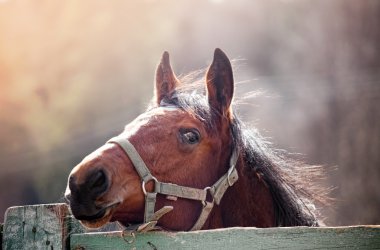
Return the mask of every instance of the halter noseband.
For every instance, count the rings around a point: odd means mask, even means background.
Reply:
[[[153,229],[157,223],[159,218],[174,209],[172,206],[166,206],[155,212],[156,197],[158,193],[172,197],[178,197],[188,199],[201,201],[203,206],[202,210],[198,219],[190,230],[190,231],[199,230],[203,227],[215,203],[219,205],[222,198],[227,189],[235,183],[238,179],[238,173],[235,166],[238,158],[238,153],[235,147],[230,158],[230,166],[226,174],[223,175],[214,185],[201,189],[182,186],[170,183],[159,182],[150,172],[143,160],[135,148],[129,140],[118,137],[114,137],[106,143],[114,143],[120,146],[128,156],[136,170],[142,181],[142,189],[145,196],[145,201],[144,224],[138,227],[144,231],[147,231]],[[151,181],[154,181],[154,192],[147,192],[145,188],[145,184]],[[206,199],[209,193],[212,198],[211,202]]]

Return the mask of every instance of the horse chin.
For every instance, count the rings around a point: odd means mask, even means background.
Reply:
[[[80,220],[81,224],[90,229],[92,229],[99,228],[103,226],[111,220],[113,213],[117,204],[114,205],[107,208],[106,207],[105,213],[103,217],[91,220]]]
[[[112,215],[110,213],[106,214],[108,214],[101,218],[89,221],[85,220],[80,220],[81,224],[88,228],[93,229],[101,227],[110,221]]]

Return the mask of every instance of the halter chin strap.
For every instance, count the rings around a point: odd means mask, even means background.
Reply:
[[[144,161],[130,141],[119,137],[114,137],[106,143],[117,143],[125,152],[131,161],[142,181],[142,189],[145,196],[145,202],[144,223],[138,227],[138,231],[148,231],[153,229],[156,225],[160,217],[173,210],[173,206],[166,206],[155,212],[156,195],[159,194],[167,195],[168,200],[178,197],[188,199],[201,201],[203,207],[199,218],[190,230],[190,231],[199,230],[203,227],[215,203],[219,205],[222,198],[227,189],[235,183],[238,179],[238,174],[236,169],[236,165],[238,157],[238,153],[236,149],[234,150],[230,159],[230,166],[226,174],[223,175],[214,185],[201,189],[182,186],[170,183],[159,182],[150,172]],[[154,181],[154,192],[147,192],[145,186],[149,181]],[[211,201],[206,200],[210,193]]]

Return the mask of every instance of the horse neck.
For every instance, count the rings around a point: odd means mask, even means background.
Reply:
[[[237,168],[239,175],[239,180],[231,187],[227,191],[224,196],[220,205],[215,207],[208,224],[209,229],[215,228],[240,226],[263,227],[271,227],[275,226],[275,215],[272,197],[270,192],[263,179],[251,168],[245,165],[241,157],[238,161]]]

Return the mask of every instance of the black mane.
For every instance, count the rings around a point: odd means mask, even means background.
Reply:
[[[313,179],[320,176],[320,166],[311,166],[286,157],[272,149],[268,145],[262,138],[257,131],[244,127],[243,123],[236,119],[233,123],[233,132],[238,144],[245,163],[245,167],[249,167],[258,175],[262,178],[269,188],[274,204],[276,222],[276,226],[319,226],[314,201],[322,200],[320,189],[313,186],[310,182]]]
[[[270,147],[268,142],[265,141],[256,130],[247,127],[235,115],[231,125],[231,131],[235,146],[239,147],[239,153],[243,158],[245,163],[245,167],[251,168],[256,175],[260,175],[269,188],[273,200],[276,219],[276,226],[318,226],[317,211],[314,205],[315,202],[324,202],[325,192],[323,189],[313,185],[313,179],[321,177],[321,166],[312,166],[292,159]],[[210,110],[205,93],[204,83],[196,82],[184,84],[170,96],[163,99],[160,106],[175,106],[192,113],[210,129],[214,126],[214,111]]]

